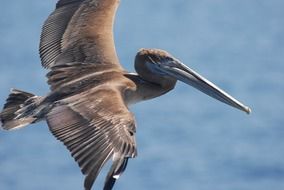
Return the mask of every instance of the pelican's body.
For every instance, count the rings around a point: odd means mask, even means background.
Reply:
[[[104,188],[106,190],[111,189],[118,178],[125,169],[129,158],[134,158],[137,154],[135,139],[136,126],[133,114],[127,108],[131,104],[160,96],[173,89],[177,80],[187,83],[212,97],[232,106],[249,113],[250,109],[239,102],[172,56],[163,50],[151,49],[141,49],[137,54],[135,60],[135,67],[137,74],[129,73],[122,68],[117,57],[113,37],[113,26],[115,14],[120,0],[59,0],[54,11],[44,23],[40,44],[40,54],[43,67],[50,70],[47,76],[51,91],[47,96],[41,97],[19,90],[12,90],[0,115],[3,129],[9,130],[16,129],[41,120],[46,120],[50,130],[54,136],[65,144],[78,164],[86,177],[84,186],[86,190],[91,188],[102,167],[111,158],[113,163],[107,176]]]

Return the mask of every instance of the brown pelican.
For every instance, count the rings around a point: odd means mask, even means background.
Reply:
[[[48,95],[43,97],[15,89],[12,90],[0,115],[3,129],[10,130],[21,128],[29,124],[35,123],[41,120],[46,120],[50,130],[55,137],[64,143],[80,167],[82,172],[86,176],[84,186],[86,190],[90,190],[100,171],[108,160],[112,158],[112,165],[107,175],[104,187],[105,190],[112,189],[115,182],[125,169],[129,158],[134,158],[137,154],[135,139],[136,126],[134,117],[128,108],[130,104],[160,96],[173,89],[178,80],[190,85],[208,95],[224,103],[246,112],[250,114],[250,109],[232,97],[165,51],[156,49],[140,49],[135,58],[135,67],[137,74],[128,73],[120,66],[116,52],[113,37],[113,26],[116,10],[119,4],[119,0],[59,0],[54,11],[44,23],[40,43],[40,55],[43,67],[49,69],[47,76],[51,91]]]

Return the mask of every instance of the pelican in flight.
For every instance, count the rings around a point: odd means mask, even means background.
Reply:
[[[49,70],[47,77],[51,92],[45,96],[39,96],[13,88],[1,112],[0,117],[3,129],[8,130],[18,129],[45,119],[51,132],[51,133],[66,146],[80,167],[82,172],[85,176],[84,186],[85,190],[90,190],[96,178],[107,161],[111,159],[112,163],[104,184],[104,190],[111,190],[115,182],[125,170],[128,160],[137,156],[137,149],[135,140],[136,126],[134,115],[127,108],[131,104],[161,96],[174,88],[177,81],[181,81],[224,103],[250,114],[250,108],[244,105],[196,72],[165,51],[157,49],[140,49],[135,58],[135,69],[137,73],[130,73],[124,70],[120,64],[116,53],[113,35],[113,25],[116,11],[120,0],[58,0],[56,8],[44,23],[40,41],[40,54],[42,66]]]

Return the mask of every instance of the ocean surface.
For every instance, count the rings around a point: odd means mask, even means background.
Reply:
[[[160,48],[166,50],[252,108],[252,114],[248,115],[219,102],[182,83],[178,83],[175,90],[159,98],[132,106],[131,111],[135,113],[138,125],[137,137],[138,157],[130,160],[127,170],[119,180],[114,190],[173,190],[284,190],[284,184],[284,0],[229,0],[141,0],[121,0],[115,25],[115,36],[116,46],[120,60],[124,67],[133,72],[133,62],[136,52],[141,48]],[[23,129],[11,132],[0,131],[0,190],[74,190],[83,189],[83,175],[65,147],[50,134],[45,121]],[[41,68],[38,52],[39,37],[43,21],[54,8],[56,0],[13,0],[0,2],[0,104],[3,105],[11,87],[43,95],[49,91],[45,76],[48,71]],[[105,169],[93,188],[101,190],[106,172]]]

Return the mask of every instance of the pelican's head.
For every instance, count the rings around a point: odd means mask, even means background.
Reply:
[[[189,85],[218,100],[222,102],[238,109],[244,111],[249,114],[251,111],[251,109],[240,102],[221,89],[211,82],[196,72],[188,67],[180,61],[165,51],[157,49],[141,49],[136,56],[135,63],[135,68],[138,74],[150,82],[160,83],[158,82],[161,81],[164,83],[168,82],[175,85],[175,81],[179,80]]]

